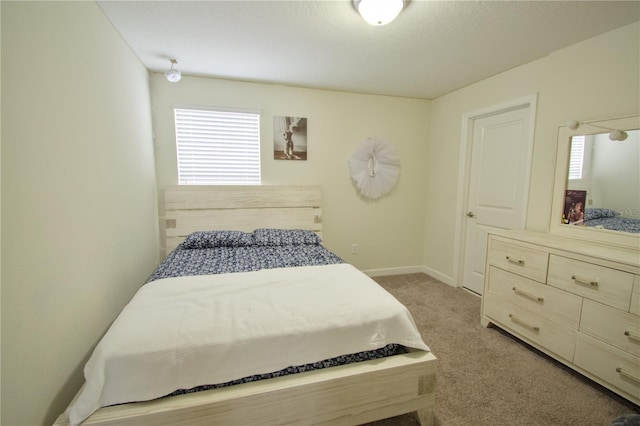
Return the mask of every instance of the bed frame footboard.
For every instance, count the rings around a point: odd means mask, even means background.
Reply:
[[[421,425],[429,426],[433,424],[435,397],[436,358],[431,352],[413,351],[406,354],[270,379],[223,388],[149,401],[102,408],[87,419],[82,425],[192,425],[213,424],[236,425],[273,425],[277,424],[316,425],[355,425],[413,412]],[[69,423],[66,415],[61,414],[53,426],[65,426]]]

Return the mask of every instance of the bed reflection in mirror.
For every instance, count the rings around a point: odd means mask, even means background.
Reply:
[[[562,223],[575,226],[585,226],[594,229],[603,229],[631,233],[640,233],[640,130],[628,130],[626,140],[610,140],[609,133],[571,136],[571,140]]]

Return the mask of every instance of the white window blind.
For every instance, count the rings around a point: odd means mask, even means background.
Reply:
[[[571,145],[569,165],[569,171],[568,176],[569,180],[573,180],[582,179],[583,175],[583,171],[585,142],[585,136],[582,135],[578,136],[573,136],[571,139]]]
[[[174,108],[179,185],[249,185],[261,183],[260,170],[260,113],[199,109]]]

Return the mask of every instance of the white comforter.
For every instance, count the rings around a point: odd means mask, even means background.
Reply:
[[[349,264],[338,264],[265,270],[252,272],[172,278],[154,281],[143,286],[121,313],[97,347],[85,367],[86,385],[68,410],[70,424],[77,425],[100,407],[119,403],[148,400],[163,396],[177,389],[186,389],[205,384],[214,384],[352,353],[380,348],[391,343],[428,351],[408,310],[378,284]]]

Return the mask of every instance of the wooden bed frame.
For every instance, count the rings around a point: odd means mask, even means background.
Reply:
[[[167,255],[171,251],[192,232],[206,230],[235,230],[250,232],[258,228],[272,228],[303,229],[313,231],[322,237],[321,202],[321,187],[312,186],[170,186],[165,189],[160,215],[161,244]]]
[[[421,425],[433,425],[437,358],[430,352],[412,351],[405,354],[291,375],[233,386],[137,403],[101,408],[81,424],[86,425],[252,425],[295,424],[355,425],[413,412]],[[319,187],[247,186],[176,186],[165,189],[161,225],[161,231],[167,253],[176,247],[189,233],[200,230],[240,230],[249,232],[257,228],[286,228],[311,230],[320,234],[322,230],[320,205],[321,192]],[[53,426],[68,425],[68,419],[63,412]]]

